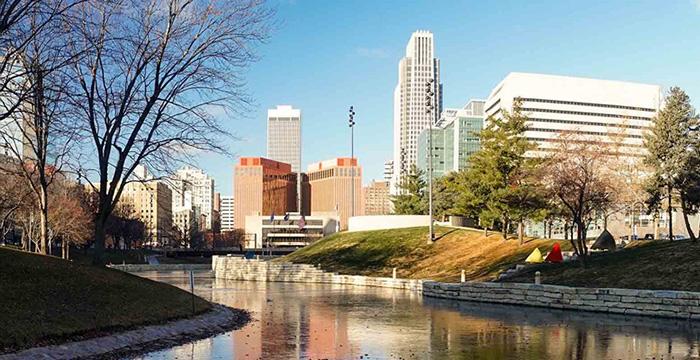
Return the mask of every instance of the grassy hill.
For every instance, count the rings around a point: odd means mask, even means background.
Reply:
[[[427,227],[356,232],[343,232],[326,237],[311,245],[286,256],[279,260],[298,263],[321,264],[324,270],[348,274],[355,274],[375,276],[391,276],[393,266],[397,268],[398,277],[428,279],[443,281],[459,281],[461,269],[465,269],[468,280],[492,280],[502,271],[523,261],[536,246],[542,251],[548,251],[554,242],[550,240],[528,239],[525,245],[520,246],[515,238],[505,242],[499,233],[492,233],[486,238],[481,231],[440,227],[436,228],[437,241],[432,245],[426,245],[428,231]]]
[[[514,277],[506,280],[510,282],[533,282],[535,271],[541,271],[542,283],[583,287],[603,287],[647,289],[700,291],[700,242],[694,243],[690,241],[639,241],[624,249],[611,253],[605,253],[591,256],[585,268],[578,262],[559,264],[544,264],[527,268]]]
[[[115,270],[76,264],[53,257],[35,255],[0,247],[0,353],[28,347],[99,335],[106,332],[126,329],[135,326],[162,322],[191,315],[191,295],[175,287],[135,276]],[[199,297],[195,299],[196,312],[200,313],[210,308],[210,304]]]

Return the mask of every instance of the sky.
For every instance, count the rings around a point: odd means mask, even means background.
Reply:
[[[247,92],[255,101],[249,112],[241,115],[220,114],[222,123],[238,138],[227,145],[234,157],[202,154],[197,164],[215,178],[216,190],[224,195],[232,195],[234,166],[239,156],[266,156],[266,109],[286,103],[302,110],[302,168],[313,162],[350,155],[350,134],[346,114],[350,105],[355,107],[355,153],[364,172],[363,183],[382,178],[384,160],[392,159],[393,129],[393,91],[398,79],[398,62],[404,56],[406,43],[415,30],[430,30],[434,33],[436,57],[440,58],[444,107],[461,107],[474,98],[485,99],[494,86],[510,72],[531,72],[657,84],[664,87],[681,86],[697,106],[700,95],[700,0],[652,1],[486,1],[278,0],[269,3],[276,11],[274,28],[268,41],[258,47],[259,60],[250,67],[245,75]]]

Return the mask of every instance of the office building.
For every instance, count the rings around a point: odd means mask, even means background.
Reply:
[[[304,215],[303,217],[298,213],[290,213],[285,216],[277,216],[273,219],[269,216],[246,216],[245,223],[245,240],[244,247],[249,248],[300,247],[308,245],[325,236],[335,233],[338,225],[335,217],[327,214],[313,215]]]
[[[151,180],[142,182],[138,181],[127,183],[124,188],[121,199],[125,203],[130,204],[133,208],[135,215],[145,224],[147,235],[146,243],[153,246],[171,245],[171,233],[173,225],[172,198],[172,193],[169,187],[162,181]]]
[[[230,231],[234,230],[234,196],[221,196],[221,207],[220,211],[221,225],[221,231]]]
[[[245,229],[246,216],[283,216],[287,213],[297,211],[297,192],[296,175],[289,164],[261,157],[241,157],[234,170],[234,229]]]
[[[301,110],[295,109],[291,106],[287,105],[279,105],[274,109],[268,109],[268,115],[267,138],[267,158],[276,161],[290,164],[292,172],[299,173],[301,168]]]
[[[483,129],[484,119],[484,100],[471,100],[461,109],[445,109],[432,131],[433,163],[433,175],[438,178],[452,171],[459,171],[468,168],[469,157],[480,149],[479,132]],[[426,129],[420,135],[418,141],[418,157],[417,166],[427,174],[429,161],[428,144],[430,130]]]
[[[172,190],[172,198],[173,202],[172,207],[174,212],[179,212],[182,210],[189,210],[193,211],[199,227],[202,231],[211,230],[212,226],[216,219],[214,211],[215,193],[214,189],[215,185],[213,178],[200,169],[189,166],[184,166],[175,173],[168,182]],[[175,225],[184,229],[185,225],[183,222]]]
[[[363,187],[364,215],[386,215],[391,213],[391,200],[389,192],[389,181],[376,181],[372,180],[367,186]]]
[[[307,169],[310,198],[310,208],[311,214],[324,213],[335,213],[340,222],[340,229],[347,229],[348,219],[352,216],[364,215],[364,208],[362,201],[362,168],[358,166],[357,159],[345,158],[337,158],[310,164]]]
[[[500,116],[504,110],[511,112],[514,100],[521,99],[523,113],[529,117],[528,128],[524,136],[537,144],[541,154],[555,149],[563,133],[571,134],[584,141],[607,144],[618,144],[618,153],[638,157],[645,153],[643,142],[643,133],[650,127],[652,119],[658,110],[662,100],[661,88],[657,85],[574,77],[526,73],[510,73],[492,90],[485,104],[485,116]]]
[[[434,55],[434,38],[432,33],[427,31],[418,31],[413,33],[406,47],[405,57],[400,60],[398,68],[398,83],[394,91],[394,131],[392,184],[390,189],[397,191],[396,185],[403,175],[407,173],[411,166],[417,163],[417,140],[421,132],[437,121],[438,117],[442,110],[442,85],[440,81],[440,61]],[[431,90],[434,94],[431,101],[433,110],[429,112],[426,102],[426,84],[429,80],[433,81]]]

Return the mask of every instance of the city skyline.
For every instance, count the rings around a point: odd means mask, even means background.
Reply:
[[[558,3],[527,4],[515,7],[506,3],[488,4],[433,4],[425,2],[402,6],[395,2],[383,2],[374,6],[341,2],[332,5],[279,2],[278,15],[285,23],[269,43],[261,47],[262,60],[252,66],[248,80],[250,93],[256,100],[247,117],[225,115],[227,127],[241,140],[230,143],[231,158],[208,154],[202,156],[199,165],[217,180],[217,192],[232,194],[231,176],[237,156],[257,156],[265,154],[266,138],[266,111],[278,104],[293,104],[304,111],[303,138],[315,140],[305,143],[302,152],[302,170],[310,163],[351,153],[346,108],[354,104],[356,111],[356,156],[365,169],[364,182],[383,179],[384,161],[392,159],[392,96],[397,80],[396,65],[403,55],[406,43],[412,32],[422,28],[433,32],[441,61],[441,80],[444,84],[444,108],[460,107],[472,98],[486,99],[490,92],[508,73],[517,71],[658,84],[665,90],[672,85],[682,86],[693,99],[700,91],[692,60],[684,63],[673,59],[697,57],[699,51],[691,47],[693,30],[700,28],[697,22],[700,12],[691,1],[668,4],[664,9],[673,23],[655,16],[659,3],[635,4],[635,16],[619,26],[619,19],[630,11],[631,5],[594,3],[571,14],[569,5]],[[542,13],[546,21],[522,23],[532,13]],[[328,32],[309,31],[310,28],[329,28]],[[430,16],[436,12],[443,12],[443,17]],[[666,40],[672,36],[679,40],[670,43]],[[594,28],[587,26],[592,22],[600,25]],[[564,41],[575,36],[576,42]]]

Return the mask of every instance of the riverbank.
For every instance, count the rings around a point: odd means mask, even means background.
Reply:
[[[426,244],[428,233],[427,227],[355,232],[343,232],[326,237],[311,245],[296,251],[277,260],[281,262],[320,264],[324,270],[346,274],[380,277],[392,276],[392,269],[397,267],[397,276],[401,278],[418,279],[430,279],[449,282],[460,281],[461,270],[465,270],[466,280],[487,281],[495,279],[499,273],[522,263],[536,246],[541,250],[550,249],[554,241],[528,238],[523,246],[515,238],[504,242],[500,233],[491,232],[489,236],[484,236],[483,231],[479,231],[459,228],[436,227],[437,241],[431,245]]]
[[[47,256],[41,256],[8,249],[0,248],[0,287],[3,297],[0,308],[0,353],[8,353],[32,347],[44,346],[87,339],[125,331],[148,325],[161,324],[192,316],[192,296],[187,292],[172,286],[111,269],[82,265]],[[194,297],[194,314],[202,314],[212,309],[212,305],[203,299]]]
[[[513,276],[503,280],[505,282],[533,283],[535,271],[540,271],[543,284],[561,285],[574,287],[599,288],[615,288],[661,290],[674,290],[700,292],[700,242],[687,241],[638,241],[632,246],[610,253],[594,254],[588,259],[586,268],[576,261],[559,264],[544,264],[527,267]]]

